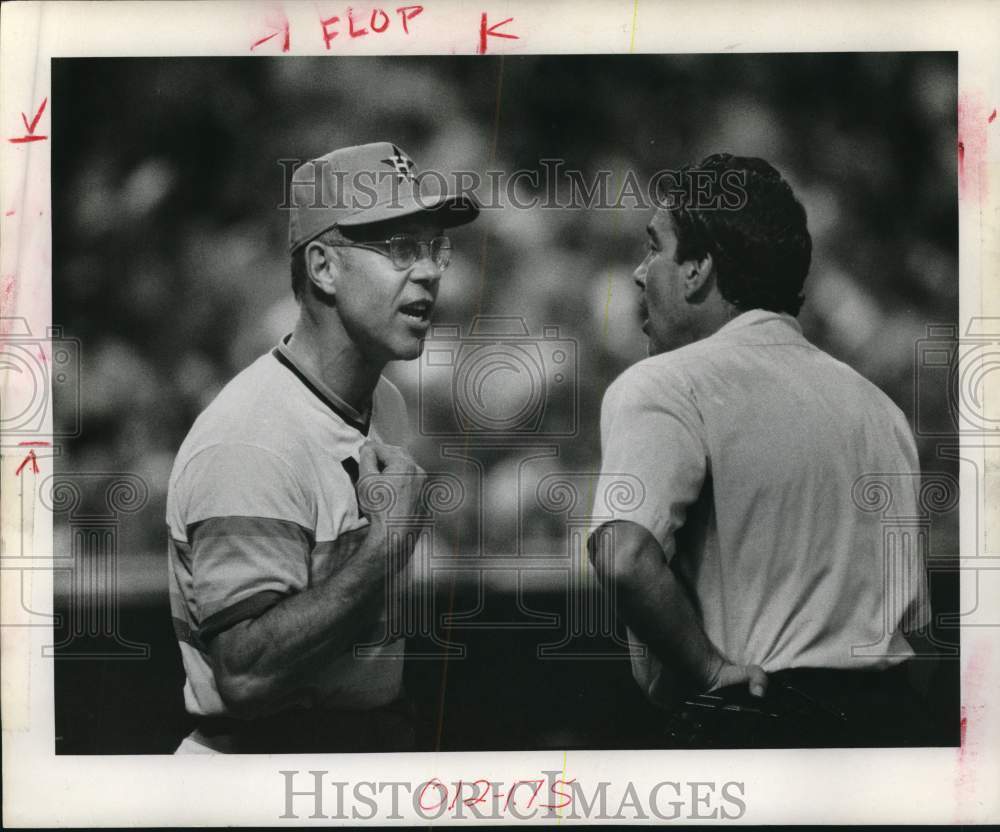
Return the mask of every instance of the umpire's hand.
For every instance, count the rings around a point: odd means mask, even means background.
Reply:
[[[739,665],[723,660],[709,682],[708,692],[731,685],[746,684],[752,696],[759,697],[765,696],[768,684],[768,677],[761,667],[754,665]]]

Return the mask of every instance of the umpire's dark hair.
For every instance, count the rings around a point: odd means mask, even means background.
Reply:
[[[810,266],[812,246],[804,208],[776,169],[763,159],[722,154],[713,154],[681,172],[687,176],[697,175],[697,204],[667,204],[677,238],[675,262],[700,259],[710,252],[715,264],[718,289],[725,299],[742,311],[758,308],[797,315],[804,300],[802,289]]]

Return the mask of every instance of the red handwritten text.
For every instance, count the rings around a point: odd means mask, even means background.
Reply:
[[[512,803],[515,808],[531,809],[536,803],[546,781],[542,778],[534,779],[514,780],[508,784],[481,779],[470,781],[460,780],[449,785],[436,777],[424,783],[417,795],[417,804],[422,811],[454,811],[457,806],[471,807],[489,802],[499,810],[502,799],[502,811],[506,814]],[[548,791],[556,800],[552,803],[539,801],[536,806],[547,809],[562,809],[572,804],[574,797],[573,792],[561,791],[558,786],[566,787],[575,782],[577,778],[567,779],[555,779],[549,783]],[[454,785],[454,791],[449,787]]]
[[[26,131],[26,135],[10,138],[8,142],[15,143],[24,143],[45,140],[49,137],[45,135],[36,135],[34,131],[36,129],[47,104],[47,97],[42,102],[30,124],[26,116],[22,111],[21,115]]]
[[[347,34],[353,39],[369,35],[370,33],[381,34],[391,29],[392,17],[384,8],[374,8],[367,18],[356,16],[354,8],[348,7],[344,14],[347,20]],[[342,32],[336,25],[343,19],[338,14],[327,18],[321,18],[320,22],[325,48],[329,51],[331,42]],[[422,5],[409,5],[396,8],[395,11],[404,34],[410,34],[409,23],[425,10]]]
[[[477,49],[477,54],[485,54],[487,50],[487,38],[491,36],[500,38],[511,39],[519,39],[518,35],[496,31],[501,27],[513,21],[512,17],[503,20],[492,25],[488,24],[487,12],[483,12],[481,17],[479,45]]]
[[[282,42],[281,51],[287,53],[290,48],[290,26],[287,17],[280,9],[273,17],[265,21],[266,25],[270,27],[273,31],[269,34],[255,41],[250,47],[251,51],[279,35],[283,35]]]
[[[15,471],[15,476],[20,476],[21,472],[28,464],[30,462],[33,473],[38,474],[40,471],[39,467],[37,463],[37,458],[33,449],[30,450],[25,458]]]

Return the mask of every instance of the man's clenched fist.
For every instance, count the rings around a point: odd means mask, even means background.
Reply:
[[[426,479],[426,474],[407,452],[400,447],[368,440],[360,449],[358,495],[361,508],[370,518],[385,521],[391,516],[398,519],[420,517],[426,512],[422,501],[422,492]]]

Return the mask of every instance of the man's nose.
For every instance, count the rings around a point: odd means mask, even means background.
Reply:
[[[646,260],[643,261],[634,271],[632,276],[634,281],[640,288],[645,289],[646,275],[647,275]]]
[[[411,268],[409,278],[411,281],[432,287],[440,281],[442,274],[442,270],[427,253],[418,259]]]

